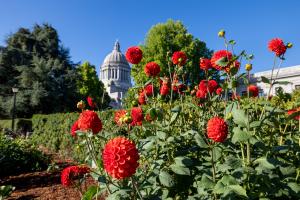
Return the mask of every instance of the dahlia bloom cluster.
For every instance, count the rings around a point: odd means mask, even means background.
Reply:
[[[117,125],[120,126],[123,124],[126,114],[127,116],[127,111],[123,109],[115,111],[114,116],[114,120]]]
[[[172,60],[173,64],[181,66],[185,65],[187,61],[187,57],[185,53],[181,51],[177,51],[173,53]]]
[[[214,53],[211,59],[211,63],[212,67],[218,70],[223,70],[228,73],[232,67],[233,68],[239,69],[240,65],[240,61],[239,63],[236,59],[234,62],[231,62],[233,56],[231,52],[226,50],[221,50],[214,52]],[[222,66],[218,64],[218,61],[223,58],[227,60],[225,61],[228,61],[228,64],[226,66]]]
[[[69,166],[62,171],[61,176],[61,181],[62,185],[67,186],[72,186],[74,184],[74,180],[75,180],[82,177],[86,174],[90,172],[90,171],[89,167],[85,166]]]
[[[200,81],[200,82],[198,86],[198,89],[196,93],[196,97],[200,99],[204,99],[206,98],[208,93],[211,94],[217,90],[218,88],[218,84],[215,80],[211,80],[207,81],[208,80],[204,80]],[[221,88],[221,92],[219,88],[219,91],[218,92],[222,93],[222,89]]]
[[[136,64],[140,63],[141,59],[142,61],[143,54],[142,50],[138,47],[137,46],[133,46],[133,47],[128,48],[126,52],[126,55],[125,56],[128,62],[132,64]]]
[[[160,71],[160,66],[155,62],[151,62],[147,63],[144,69],[145,74],[149,77],[155,77],[159,75]]]
[[[111,177],[118,179],[124,179],[124,178],[132,176],[136,171],[136,170],[139,165],[138,160],[139,160],[139,156],[138,151],[134,143],[130,140],[124,137],[117,137],[113,139],[112,139],[106,144],[102,153],[102,156],[104,168]]]
[[[277,57],[278,55],[278,57],[283,55],[284,54],[285,54],[287,48],[282,39],[278,38],[275,38],[270,41],[269,41],[268,45],[268,49],[276,54]]]
[[[207,134],[208,138],[209,138],[216,142],[223,142],[226,140],[228,133],[228,126],[226,122],[223,118],[218,117],[214,117],[210,119],[207,124]]]
[[[80,130],[83,131],[92,131],[94,135],[95,134],[99,133],[102,129],[102,123],[96,112],[88,110],[84,110],[80,115],[77,121],[75,121],[71,128],[71,135],[75,137],[76,135],[76,131]]]
[[[154,92],[154,88],[153,84],[149,84],[145,86],[143,90],[139,93],[138,101],[140,105],[145,105],[146,103],[146,96],[148,97],[153,96]]]
[[[142,125],[142,120],[143,122],[144,116],[143,111],[141,107],[133,107],[131,110],[132,123],[130,124],[133,126],[138,126]]]

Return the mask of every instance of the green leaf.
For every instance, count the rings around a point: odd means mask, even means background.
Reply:
[[[199,180],[197,183],[200,187],[205,188],[212,189],[214,187],[215,183],[205,175],[203,175],[200,182]]]
[[[270,80],[264,76],[261,76],[261,79],[263,83],[265,83],[270,84]]]
[[[179,115],[179,112],[175,112],[172,116],[170,120],[170,124],[169,122],[170,125],[175,122]]]
[[[176,164],[172,164],[171,166],[170,164],[170,167],[173,172],[177,174],[184,175],[190,175],[190,171],[189,168],[184,167]]]
[[[170,110],[172,111],[170,112],[180,112],[181,110],[181,106],[178,105],[176,106]]]
[[[93,198],[97,193],[97,186],[90,186],[86,192],[84,194],[82,198],[82,200],[92,200]]]
[[[261,121],[254,121],[250,123],[250,128],[255,128],[260,126],[261,125]]]
[[[262,167],[264,169],[275,169],[274,163],[273,165],[271,162],[270,163],[266,157],[261,157],[257,159],[252,163],[257,164],[259,164],[261,168]]]
[[[229,40],[229,44],[234,45],[236,44],[236,41],[234,40]]]
[[[175,160],[174,158],[176,165],[185,166],[183,167],[188,167],[193,165],[193,160],[187,157],[182,156],[180,157],[175,157]]]
[[[128,200],[130,199],[130,195],[127,193],[131,190],[126,190],[122,189],[124,190],[119,190],[115,192],[114,193],[107,196],[106,200]]]
[[[233,121],[237,124],[243,127],[247,127],[248,123],[248,119],[246,114],[245,114],[244,110],[239,109],[235,109],[232,111],[233,117]]]
[[[156,134],[159,139],[164,140],[167,138],[167,133],[166,133],[162,131],[157,131]]]
[[[197,133],[195,136],[195,140],[198,146],[202,148],[207,148],[208,146],[204,140],[203,137],[200,137],[202,136]]]
[[[226,186],[229,185],[236,185],[239,183],[237,181],[233,176],[229,175],[224,175],[220,181]]]
[[[232,169],[236,169],[242,166],[242,160],[239,158],[231,156],[227,156],[225,159],[225,164],[226,164],[232,168]]]
[[[159,179],[162,185],[163,185],[167,187],[173,187],[175,184],[174,178],[167,172],[165,171],[161,171],[159,175]]]
[[[228,188],[234,192],[236,194],[240,196],[247,197],[248,197],[245,189],[239,185],[229,185]]]
[[[275,85],[273,84],[283,85],[287,85],[291,83],[292,82],[286,81],[276,81],[272,84]]]
[[[249,140],[251,136],[248,132],[243,131],[238,127],[234,127],[233,129],[233,133],[234,133],[232,137],[232,142],[235,143],[240,142],[244,142]]]
[[[220,59],[216,61],[216,64],[222,67],[226,67],[229,63],[228,59],[226,58],[228,57],[224,57],[220,58]]]
[[[295,182],[290,182],[286,185],[289,185],[287,186],[291,188],[290,189],[294,191],[296,193],[300,193],[300,184],[299,184]]]

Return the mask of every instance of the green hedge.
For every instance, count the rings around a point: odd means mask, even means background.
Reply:
[[[32,119],[33,129],[33,133],[31,137],[32,142],[38,145],[41,145],[55,152],[59,153],[66,158],[72,158],[76,159],[83,160],[84,158],[82,150],[77,148],[76,141],[70,134],[70,130],[73,123],[78,119],[79,113],[58,113],[56,114],[50,114],[46,115],[42,114],[33,115]],[[109,130],[113,130],[112,119],[114,110],[106,110],[108,111],[97,112],[102,121],[103,125],[103,129]]]
[[[31,131],[32,129],[32,123],[31,119],[22,118],[19,118],[15,119],[15,131],[20,132],[24,132]],[[6,119],[4,120],[0,120],[0,127],[1,131],[3,129],[11,129],[11,125],[12,121],[11,119]]]

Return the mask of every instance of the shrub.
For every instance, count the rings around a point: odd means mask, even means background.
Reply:
[[[45,169],[47,166],[49,159],[42,152],[38,150],[33,146],[26,140],[22,139],[14,139],[14,140],[6,138],[3,134],[0,134],[0,164],[1,168],[0,173],[0,177],[19,174],[24,172],[28,172]]]
[[[52,151],[60,153],[63,157],[68,158],[73,158],[78,160],[83,161],[85,157],[84,156],[86,150],[79,148],[75,139],[71,136],[70,131],[71,126],[75,122],[79,115],[79,113],[58,113],[56,114],[39,114],[33,115],[32,119],[33,129],[33,133],[30,138],[33,143],[37,145],[41,145],[47,148]],[[113,130],[112,124],[105,122],[107,121],[111,121],[113,111],[108,110],[106,111],[98,112],[101,119],[105,124],[103,129],[108,130]]]

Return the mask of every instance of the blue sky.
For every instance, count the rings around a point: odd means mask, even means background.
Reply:
[[[273,54],[268,51],[267,44],[271,38],[280,37],[286,42],[292,42],[295,46],[286,53],[286,60],[282,66],[300,65],[300,1],[296,0],[247,0],[210,1],[198,0],[188,0],[184,1],[174,0],[128,0],[124,1],[118,0],[45,0],[41,1],[35,0],[20,1],[16,0],[2,1],[0,16],[0,44],[4,44],[5,39],[9,34],[14,32],[20,27],[31,27],[36,23],[49,23],[57,29],[64,46],[70,48],[70,53],[74,62],[89,61],[96,66],[98,70],[105,56],[112,50],[115,40],[119,39],[122,51],[126,51],[127,47],[143,43],[145,37],[148,30],[157,23],[164,22],[168,19],[181,20],[185,25],[190,33],[201,40],[205,41],[210,49],[216,50],[224,48],[222,40],[216,36],[219,29],[225,29],[229,39],[235,39],[239,50],[245,49],[248,53],[252,53],[256,56],[253,62],[254,71],[266,70],[272,68]]]

